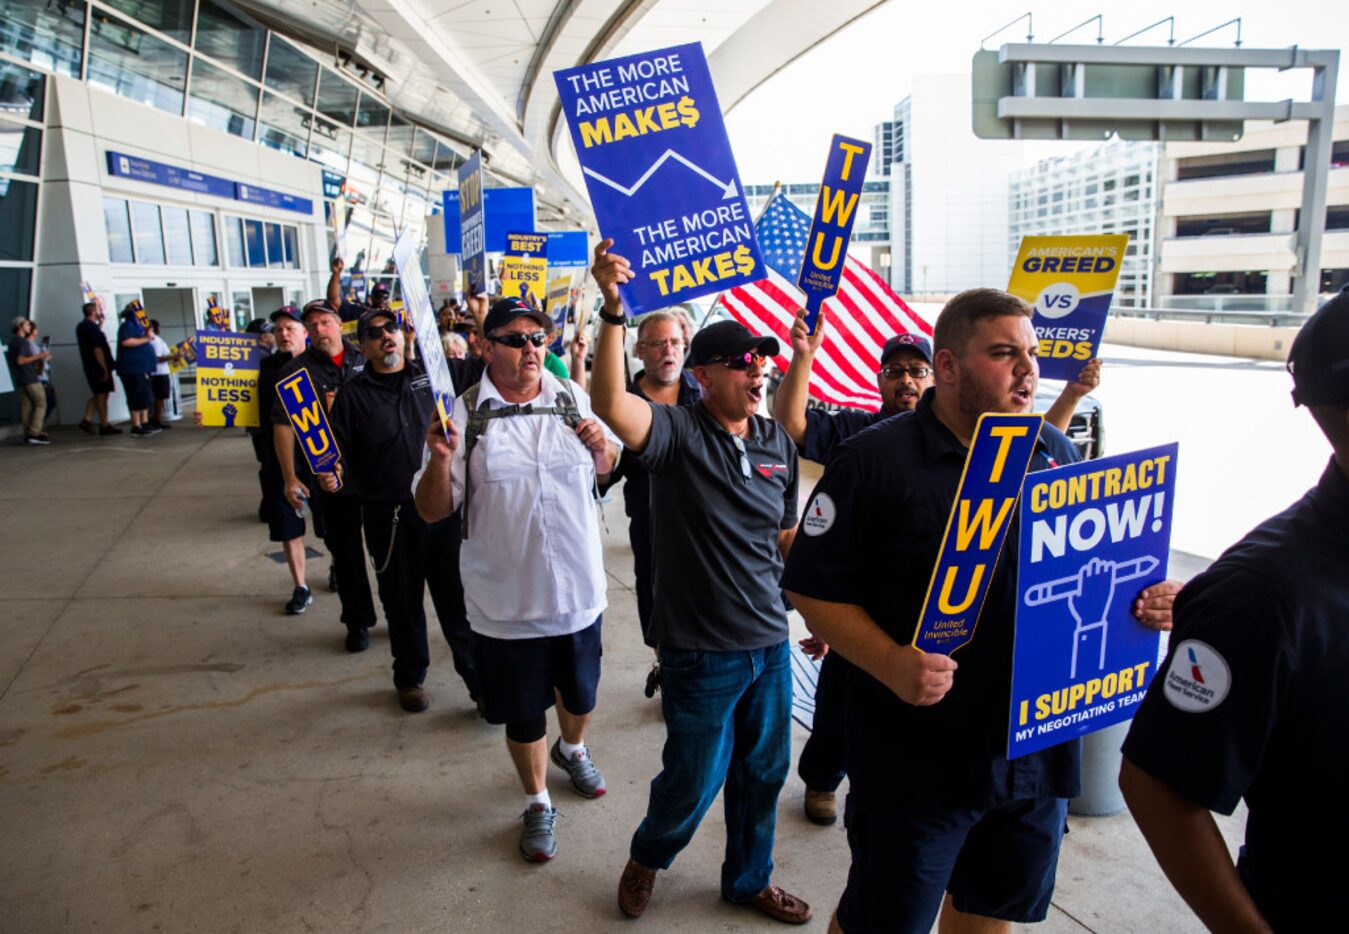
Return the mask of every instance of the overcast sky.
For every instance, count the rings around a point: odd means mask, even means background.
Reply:
[[[836,132],[871,140],[875,123],[891,118],[894,105],[910,92],[914,75],[967,73],[981,39],[1026,10],[991,0],[940,3],[890,2],[859,20],[773,77],[728,115],[727,122],[742,181],[747,184],[819,180],[830,136]],[[1330,48],[1349,49],[1349,12],[1344,0],[1263,0],[1245,7],[1206,0],[1161,3],[1154,0],[1132,0],[1124,11],[1106,14],[1103,26],[1106,45],[1160,19],[1175,14],[1177,43],[1241,15],[1243,48]],[[1306,99],[1310,89],[1309,71],[1285,75],[1262,70],[1247,75],[1247,100]],[[1035,41],[1047,41],[1097,12],[1093,8],[1056,4],[1032,9]],[[989,49],[1007,42],[1025,42],[1025,20],[988,42]],[[1341,57],[1337,101],[1349,105],[1349,57]],[[1231,47],[1236,27],[1230,26],[1193,44]],[[1168,33],[1165,24],[1128,44],[1165,44]],[[1093,22],[1059,43],[1095,42],[1096,26]]]

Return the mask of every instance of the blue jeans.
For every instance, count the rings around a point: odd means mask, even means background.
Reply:
[[[791,677],[787,641],[752,651],[712,652],[660,649],[661,696],[667,736],[662,755],[663,769],[652,782],[647,814],[634,835],[629,853],[634,861],[648,868],[668,869],[679,852],[688,844],[723,783],[727,842],[721,877],[721,895],[732,902],[747,902],[770,884],[777,800],[790,764]]]

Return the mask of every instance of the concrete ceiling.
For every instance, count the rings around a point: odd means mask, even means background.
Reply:
[[[465,144],[484,149],[490,171],[507,184],[531,184],[538,193],[541,220],[592,227],[588,202],[560,114],[553,70],[664,46],[701,41],[706,49],[722,107],[727,111],[780,69],[884,0],[594,0],[242,0],[241,4],[334,61],[341,49],[386,76],[385,93],[394,106]]]

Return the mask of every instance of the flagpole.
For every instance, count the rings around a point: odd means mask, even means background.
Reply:
[[[778,194],[781,187],[781,183],[779,179],[774,184],[769,196],[753,222],[755,227],[762,218],[768,207]],[[700,331],[705,325],[708,319],[715,310],[720,302],[723,293],[719,293],[716,297],[701,321],[695,331]]]

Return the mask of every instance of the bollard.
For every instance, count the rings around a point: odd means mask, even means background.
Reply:
[[[1083,739],[1082,760],[1082,795],[1069,802],[1069,813],[1079,816],[1101,817],[1114,815],[1125,809],[1125,803],[1118,786],[1118,777],[1122,760],[1121,747],[1132,721],[1125,721],[1088,735]]]

